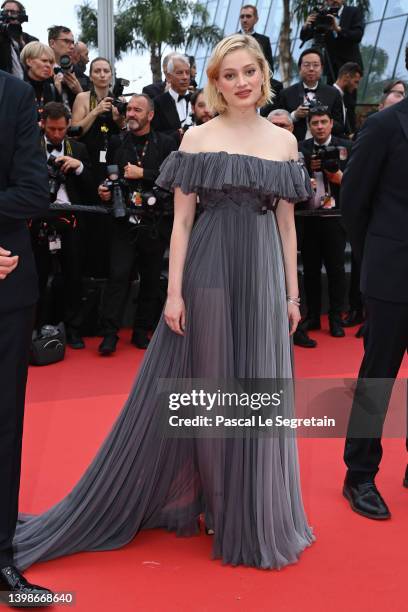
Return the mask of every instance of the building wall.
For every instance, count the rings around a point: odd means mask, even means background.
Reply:
[[[408,42],[408,0],[371,0],[371,10],[367,18],[366,31],[361,45],[364,62],[365,76],[359,91],[359,102],[376,103],[380,96],[385,82],[395,78],[408,79],[404,61],[405,57],[404,53],[405,47]],[[256,28],[258,32],[267,34],[271,41],[276,67],[275,77],[279,79],[279,73],[277,55],[277,46],[282,15],[282,0],[260,0],[256,2],[249,2],[257,5],[259,16],[259,21]],[[210,22],[221,28],[226,35],[237,32],[239,28],[239,15],[240,7],[247,3],[240,0],[207,0],[206,4],[210,17]],[[211,49],[206,46],[198,46],[190,51],[195,55],[201,86],[205,81],[205,68]],[[298,37],[300,26],[294,22],[292,28],[293,41],[292,46],[293,58],[298,60],[300,41]]]

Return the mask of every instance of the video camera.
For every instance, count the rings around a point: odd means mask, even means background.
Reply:
[[[4,34],[11,33],[13,26],[21,31],[21,26],[24,22],[28,22],[28,17],[26,13],[22,11],[17,11],[14,15],[10,15],[8,10],[2,9],[0,12],[0,33]],[[12,23],[17,20],[19,24]]]
[[[316,14],[316,19],[312,25],[313,31],[315,37],[324,37],[327,33],[331,31],[333,23],[332,17],[337,17],[339,9],[337,8],[326,6],[324,2],[322,2],[315,6],[312,12]]]
[[[156,186],[149,191],[143,190],[132,190],[131,184],[125,179],[120,178],[119,167],[116,165],[107,165],[107,171],[108,179],[104,180],[104,185],[111,191],[112,197],[112,213],[115,218],[123,218],[128,215],[144,215],[153,213],[172,214],[173,210],[173,201],[172,194]]]
[[[321,169],[329,172],[334,173],[338,171],[340,167],[339,162],[347,160],[348,154],[346,147],[340,146],[329,145],[325,147],[320,149],[319,149],[312,154],[312,160],[321,160]]]

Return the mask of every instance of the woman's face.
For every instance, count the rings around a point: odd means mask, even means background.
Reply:
[[[26,62],[28,69],[28,73],[29,77],[35,80],[39,81],[48,79],[52,76],[53,70],[54,60],[50,58],[47,54],[44,54],[39,57],[27,59]]]
[[[244,108],[255,106],[261,95],[261,91],[263,80],[263,76],[257,60],[249,51],[242,49],[231,52],[226,55],[221,64],[218,79],[216,79],[216,87],[223,96],[228,106],[234,108]]]
[[[109,87],[112,78],[112,74],[110,66],[106,61],[101,60],[95,62],[92,66],[92,70],[90,74],[90,78],[95,86],[103,88],[105,87]]]

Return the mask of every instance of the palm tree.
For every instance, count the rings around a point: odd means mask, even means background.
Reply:
[[[161,79],[161,59],[164,47],[168,45],[174,48],[188,48],[192,43],[205,44],[214,44],[223,37],[220,29],[208,23],[209,16],[205,7],[198,2],[187,0],[118,0],[118,13],[115,17],[115,53],[117,58],[129,50],[146,51],[150,52],[150,65],[154,82]],[[92,46],[97,46],[97,12],[87,0],[78,10],[78,17],[81,29],[81,38]]]

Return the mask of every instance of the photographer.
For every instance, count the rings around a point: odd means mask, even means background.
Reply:
[[[53,212],[46,218],[32,223],[31,231],[39,279],[40,299],[38,304],[36,325],[39,329],[44,323],[48,323],[46,308],[46,285],[56,251],[60,257],[64,294],[64,312],[63,317],[67,330],[67,342],[73,348],[84,348],[84,343],[79,334],[81,298],[81,270],[80,237],[77,217],[68,211]],[[46,152],[50,191],[50,201],[67,204],[76,204],[87,203],[88,195],[91,183],[90,163],[85,146],[67,137],[70,118],[69,113],[63,103],[51,102],[44,106],[42,117],[43,145]]]
[[[136,226],[128,217],[114,219],[111,245],[109,282],[104,297],[103,318],[104,338],[99,347],[99,352],[104,355],[113,353],[116,349],[122,313],[126,298],[133,268],[137,257],[141,279],[132,342],[139,348],[146,348],[149,342],[148,331],[153,329],[156,323],[160,303],[159,298],[159,285],[164,253],[169,241],[173,216],[159,217],[152,224]],[[144,94],[132,96],[129,102],[126,115],[128,132],[123,136],[113,138],[108,151],[108,163],[118,165],[120,174],[128,183],[129,195],[142,197],[144,191],[151,191],[159,172],[159,167],[175,146],[173,139],[166,135],[151,130],[154,108],[152,100]],[[109,201],[113,198],[108,187],[102,184],[98,190],[102,201]]]
[[[298,141],[309,138],[311,134],[308,127],[307,118],[311,109],[316,106],[326,106],[332,115],[334,123],[333,132],[337,135],[344,135],[343,107],[341,96],[337,89],[329,85],[325,85],[320,82],[323,68],[323,59],[319,49],[311,48],[301,52],[298,62],[300,81],[280,92],[277,107],[289,111],[294,122],[294,134]]]
[[[25,80],[31,85],[34,90],[37,108],[37,118],[40,122],[42,111],[46,103],[53,101],[61,101],[61,97],[55,84],[55,76],[53,70],[55,62],[54,50],[40,42],[36,41],[27,44],[21,53],[20,59],[25,70]]]
[[[346,235],[340,217],[313,216],[304,218],[301,252],[303,262],[307,315],[301,326],[306,331],[320,329],[321,297],[321,267],[323,262],[327,274],[329,298],[329,324],[330,334],[334,337],[341,337],[345,336],[341,321],[346,288],[345,265],[345,255]],[[312,137],[299,143],[299,149],[302,153],[315,190],[315,196],[309,204],[315,210],[333,209],[333,212],[338,211],[340,187],[347,157],[352,145],[349,140],[332,137],[333,119],[329,110],[324,107],[317,107],[310,111],[308,121]]]
[[[53,49],[56,60],[56,65],[53,70],[57,76],[56,83],[65,105],[71,110],[75,99],[78,93],[82,92],[82,88],[80,83],[74,72],[73,60],[73,56],[75,44],[74,36],[71,30],[64,26],[52,26],[48,31],[48,44]]]
[[[10,73],[20,79],[24,79],[24,71],[20,61],[20,53],[26,44],[37,39],[22,31],[22,23],[29,21],[24,7],[20,2],[6,1],[1,5],[0,22],[0,69]]]
[[[329,84],[333,84],[338,76],[338,72],[342,65],[348,62],[356,62],[363,69],[363,64],[359,46],[364,34],[365,25],[363,11],[360,7],[344,6],[344,0],[327,0],[319,5],[308,17],[300,33],[300,39],[304,42],[313,38],[315,46],[322,46],[327,49],[328,61],[325,66],[325,72]]]

